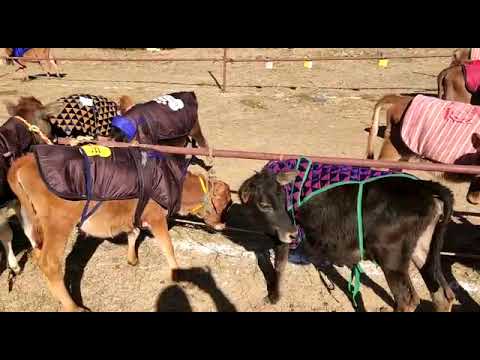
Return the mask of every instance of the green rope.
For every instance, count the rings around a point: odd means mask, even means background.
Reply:
[[[359,263],[358,263],[353,266],[351,274],[350,281],[348,285],[348,290],[351,294],[352,296],[352,300],[355,308],[357,308],[357,304],[356,299],[357,296],[360,291],[361,282],[360,281],[360,277],[363,272],[364,274],[364,270],[361,267]]]
[[[360,254],[360,261],[364,261],[364,237],[363,218],[362,203],[364,186],[364,182],[359,183],[359,187],[357,195],[357,225],[358,243]],[[352,296],[352,300],[355,307],[357,307],[356,298],[360,290],[360,275],[364,272],[359,263],[356,263],[352,269],[351,278],[349,283],[348,288]]]

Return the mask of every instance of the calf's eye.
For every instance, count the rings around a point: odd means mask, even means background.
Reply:
[[[273,209],[271,205],[268,203],[264,202],[260,202],[258,205],[258,207],[262,210],[266,211],[271,210]]]

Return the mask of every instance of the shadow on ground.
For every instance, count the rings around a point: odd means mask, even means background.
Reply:
[[[236,308],[218,287],[213,277],[209,268],[197,268],[181,269],[175,271],[175,280],[179,283],[191,283],[209,295],[213,301],[218,312],[237,312]],[[156,307],[156,312],[191,312],[193,311],[185,291],[178,285],[172,285],[163,290],[157,298]]]

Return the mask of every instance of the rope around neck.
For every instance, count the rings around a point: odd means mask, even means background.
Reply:
[[[27,128],[30,132],[38,134],[43,141],[47,144],[51,145],[53,144],[49,138],[42,132],[38,126],[30,124],[30,123],[21,117],[17,115],[13,117],[21,121]]]

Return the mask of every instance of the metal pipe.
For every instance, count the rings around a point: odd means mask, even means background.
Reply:
[[[365,60],[370,60],[393,59],[413,59],[436,58],[450,58],[453,56],[451,55],[430,55],[420,56],[422,55],[414,56],[372,56],[350,57],[310,57],[288,58],[262,58],[250,59],[246,58],[242,59],[234,59],[230,58],[228,62],[293,62],[316,61],[342,61]]]
[[[469,174],[480,174],[480,166],[468,165],[455,165],[432,163],[416,163],[389,161],[372,160],[348,158],[312,156],[301,154],[285,154],[234,150],[176,147],[159,145],[133,144],[104,140],[93,140],[92,143],[112,147],[135,147],[148,149],[165,153],[188,155],[195,155],[210,156],[222,158],[230,158],[260,160],[281,160],[300,157],[304,156],[321,163],[326,164],[358,166],[381,168],[432,171],[452,173]],[[71,144],[74,139],[62,138],[58,138],[58,144]]]
[[[154,62],[177,61],[183,61],[187,62],[192,61],[231,62],[267,62],[271,61],[276,62],[292,62],[315,61],[343,61],[366,60],[395,59],[414,59],[437,58],[451,58],[452,55],[423,55],[401,56],[381,56],[339,57],[332,56],[330,57],[309,57],[287,58],[255,58],[257,59],[247,58],[240,59],[226,58],[226,49],[224,49],[224,57],[220,58],[204,58],[126,58],[60,58],[56,57],[55,59],[61,61],[83,61],[87,62],[91,61],[116,62]],[[41,60],[51,60],[51,58],[36,58],[16,57],[0,56],[0,58],[4,59],[21,60],[27,62],[33,62]]]
[[[61,58],[55,57],[55,60],[63,61],[92,62],[150,62],[180,61],[186,61],[184,62],[195,61],[203,61],[218,62],[223,61],[223,58],[159,58]],[[51,60],[51,58],[35,58],[15,57],[1,56],[0,58],[4,59],[21,60],[25,62],[31,62]]]

